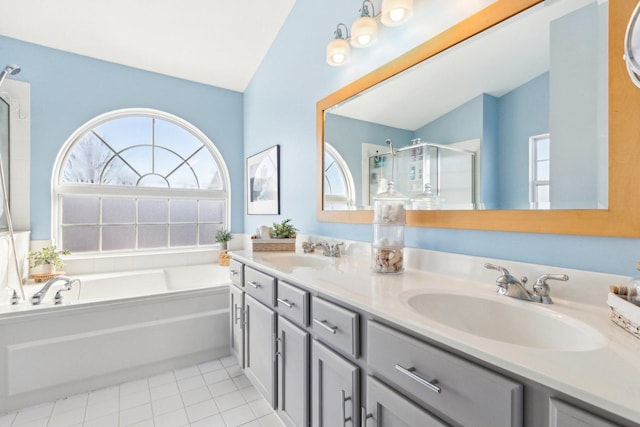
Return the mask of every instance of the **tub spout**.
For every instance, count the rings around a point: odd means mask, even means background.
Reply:
[[[57,276],[52,278],[47,281],[42,289],[36,293],[31,297],[31,302],[33,305],[37,305],[41,303],[50,287],[57,281],[64,281],[65,290],[70,290],[74,282],[79,282],[79,279],[72,279],[66,276]]]

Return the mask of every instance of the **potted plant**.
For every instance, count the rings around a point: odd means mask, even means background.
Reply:
[[[286,219],[279,223],[273,223],[270,239],[260,238],[253,240],[253,250],[258,252],[261,251],[295,251],[295,243],[297,230],[291,222],[291,219]]]
[[[30,251],[28,256],[31,268],[41,267],[42,274],[54,274],[57,269],[61,269],[64,265],[60,256],[63,255],[70,255],[70,251],[66,249],[58,250],[54,244],[43,248],[38,251]]]
[[[233,236],[230,231],[224,228],[222,228],[217,230],[215,238],[216,238],[216,243],[217,241],[220,245],[221,250],[227,250],[228,243],[233,237]]]

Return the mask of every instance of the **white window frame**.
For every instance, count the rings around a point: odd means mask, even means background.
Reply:
[[[351,171],[347,163],[337,150],[329,143],[325,142],[324,146],[326,151],[332,156],[343,177],[344,176],[346,195],[342,196],[327,194],[324,195],[324,209],[331,209],[331,204],[343,204],[349,207],[347,209],[355,209],[355,185]],[[328,165],[324,165],[325,169]]]
[[[540,180],[537,176],[537,165],[538,161],[537,142],[545,139],[549,140],[549,144],[551,144],[550,133],[545,133],[529,137],[529,192],[530,208],[539,210],[550,209],[550,200],[542,202],[538,200],[537,193],[537,187],[542,186],[548,186],[550,191],[551,184],[550,180]],[[549,163],[551,160],[549,155],[549,157]]]
[[[177,116],[159,110],[142,108],[128,108],[108,112],[94,118],[84,124],[72,134],[62,146],[55,160],[51,182],[52,224],[52,242],[62,242],[62,209],[61,196],[120,197],[131,198],[158,199],[221,200],[224,204],[224,214],[223,227],[231,230],[231,189],[228,169],[221,154],[215,145],[203,132],[187,121]],[[133,116],[155,118],[171,122],[189,131],[208,148],[218,164],[223,186],[223,190],[168,188],[132,187],[109,185],[78,184],[62,182],[64,167],[74,145],[86,133],[104,123],[115,119]],[[84,252],[82,253],[133,253],[156,252],[170,253],[207,246],[185,246],[114,251]],[[216,245],[206,245],[212,247]]]

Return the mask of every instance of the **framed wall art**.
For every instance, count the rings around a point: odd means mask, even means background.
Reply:
[[[279,214],[279,145],[275,145],[259,153],[248,157],[246,161],[247,187],[247,214]]]

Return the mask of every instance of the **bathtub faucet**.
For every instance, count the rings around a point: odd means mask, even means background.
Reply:
[[[64,281],[64,288],[60,289],[56,294],[54,298],[54,303],[59,304],[62,300],[60,293],[62,291],[69,291],[74,283],[80,283],[80,279],[72,279],[66,276],[57,276],[52,278],[47,281],[42,289],[36,293],[31,297],[31,302],[33,305],[37,305],[41,303],[50,287],[57,281]]]

